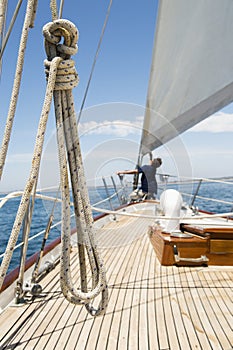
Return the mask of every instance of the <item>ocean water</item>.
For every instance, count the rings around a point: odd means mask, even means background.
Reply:
[[[196,198],[194,205],[203,210],[218,213],[228,212],[233,211],[233,204],[228,204],[221,202],[224,201],[232,203],[233,201],[233,181],[232,186],[222,183],[203,183],[199,189],[198,196],[210,199],[217,199],[219,202],[208,200],[201,198]],[[20,200],[19,198],[13,198],[4,205],[0,210],[0,235],[1,239],[0,252],[0,256],[4,253],[14,222]],[[30,237],[31,237],[45,229],[50,215],[51,215],[53,208],[53,202],[39,199],[35,200]],[[117,207],[121,204],[120,199],[121,195],[125,196],[125,193],[120,193],[118,198],[116,194],[111,201],[105,199],[110,195],[114,195],[115,191],[113,187],[108,188],[108,194],[104,187],[89,188],[89,195],[91,204],[106,209],[112,209]],[[191,204],[192,196],[195,193],[198,183],[193,184],[195,185],[188,184],[176,185],[159,185],[158,196],[166,188],[172,187],[178,190],[182,193],[183,199],[187,204]],[[43,235],[41,235],[30,241],[28,245],[28,250],[27,257],[30,257],[34,253],[40,249]],[[14,253],[9,267],[8,272],[15,268],[19,263],[21,248],[19,247]],[[51,242],[56,238],[60,236],[60,225],[51,229],[47,243]],[[58,202],[54,208],[54,223],[60,220],[61,204]],[[45,192],[47,196],[55,197],[58,195],[53,192]],[[17,244],[22,243],[22,231],[21,229]],[[73,218],[70,225],[73,227],[76,225]],[[131,190],[131,186],[126,189],[128,194]],[[93,217],[99,214],[97,213],[93,213]],[[3,197],[4,193],[0,196]],[[1,256],[0,263],[2,260]]]

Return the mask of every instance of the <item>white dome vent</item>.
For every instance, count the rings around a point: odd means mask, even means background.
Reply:
[[[164,222],[163,223],[164,231],[169,233],[180,231],[179,228],[180,222],[179,218],[181,213],[181,209],[183,201],[181,194],[176,190],[172,189],[167,189],[161,194],[160,199],[160,203],[161,211],[162,209],[164,215],[169,218],[178,218],[176,219],[171,219],[163,220]]]

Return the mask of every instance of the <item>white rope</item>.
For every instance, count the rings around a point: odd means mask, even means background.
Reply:
[[[0,37],[2,38],[3,36],[5,25],[6,12],[7,6],[7,1],[9,0],[4,0],[0,1]]]
[[[1,180],[4,165],[9,144],[12,129],[16,108],[19,92],[23,67],[25,52],[26,45],[28,37],[29,28],[32,26],[35,15],[35,11],[37,3],[37,0],[28,0],[24,24],[23,27],[22,32],[19,49],[15,75],[9,109],[3,139],[1,148],[0,153],[0,178]]]
[[[50,0],[50,8],[52,16],[52,20],[54,21],[58,19],[57,8],[57,4],[56,0]]]
[[[196,181],[199,180],[199,181],[202,180],[205,182],[211,182],[224,184],[233,185],[233,182],[225,181],[218,179],[200,178],[202,179],[196,179]]]
[[[226,204],[231,205],[233,205],[233,202],[229,202],[227,201],[214,198],[209,197],[205,197],[196,195],[195,198],[198,199],[196,198],[206,201],[212,201],[218,203]],[[182,196],[183,195],[187,197],[193,197],[193,194],[186,193],[184,192],[180,192]]]
[[[224,184],[233,185],[233,181],[226,181],[218,179],[205,178],[201,178],[183,177],[179,177],[180,180],[172,181],[169,182],[169,184],[187,184],[195,182],[199,182],[201,180],[204,182],[202,183],[206,182],[211,183],[211,182]],[[156,175],[164,175],[168,177],[178,177],[174,175],[172,175],[159,173]]]
[[[78,31],[71,22],[64,20],[58,20],[44,26],[45,46],[48,58],[45,64],[48,83],[33,156],[31,171],[24,191],[21,200],[0,269],[0,289],[3,283],[18,237],[28,205],[32,190],[37,181],[38,177],[45,131],[54,90],[55,105],[58,128],[59,154],[61,173],[63,208],[62,239],[61,274],[61,288],[65,296],[69,301],[85,305],[87,309],[92,315],[96,316],[105,312],[108,301],[108,293],[104,265],[96,245],[92,227],[93,221],[85,180],[77,130],[73,99],[71,89],[77,85],[78,79],[73,62],[69,57],[77,51],[77,45]],[[28,3],[18,57],[17,66],[12,94],[0,157],[0,178],[2,174],[11,133],[19,90],[25,51],[29,28],[34,20],[34,11],[38,0],[28,0]],[[70,268],[70,199],[65,150],[64,143],[67,147],[75,207],[76,221],[79,241],[78,245],[79,249],[81,278],[81,290],[76,290],[72,282]],[[85,250],[88,257],[92,273],[92,290],[88,292],[85,258]],[[101,293],[102,298],[97,309],[92,306],[90,301]],[[53,17],[56,17],[56,8],[52,6]],[[59,44],[61,37],[64,37],[64,44]],[[51,6],[56,3],[51,0]],[[73,153],[69,150],[73,146]]]
[[[62,199],[63,203],[62,208],[62,245],[60,279],[61,288],[66,299],[75,304],[84,304],[90,314],[96,316],[105,312],[108,301],[108,293],[105,272],[103,262],[97,248],[93,231],[93,221],[91,208],[85,179],[77,128],[72,92],[72,88],[78,84],[78,77],[70,56],[76,53],[77,47],[78,32],[75,26],[70,22],[66,20],[57,20],[52,23],[48,23],[43,30],[45,38],[45,46],[48,59],[46,62],[46,69],[50,70],[50,61],[59,55],[63,58],[58,70],[58,75],[54,95],[57,132]],[[73,285],[70,267],[70,198],[66,151],[68,158],[73,196],[76,224],[77,230],[81,280],[81,291]],[[88,257],[92,273],[92,289],[88,291],[86,267],[86,254]],[[102,298],[97,309],[96,309],[89,303],[101,292]],[[64,44],[58,44],[62,36],[64,37]]]
[[[105,209],[99,208],[92,206],[92,210],[97,211],[95,212],[100,212],[104,213],[109,214],[124,216],[140,218],[157,219],[170,220],[185,219],[190,220],[197,219],[199,220],[209,218],[209,219],[214,218],[228,217],[233,216],[233,212],[223,213],[216,214],[188,216],[171,217],[165,216],[150,215],[140,214],[128,213],[120,211],[113,211]]]
[[[4,256],[0,269],[0,290],[4,279],[12,256],[13,250],[17,241],[20,230],[27,208],[28,204],[34,185],[37,181],[39,170],[46,127],[50,108],[52,100],[53,95],[53,91],[55,84],[57,67],[62,59],[57,57],[52,61],[46,92],[45,98],[39,123],[35,146],[33,156],[30,174],[23,193],[12,230]]]
[[[9,200],[13,198],[21,197],[23,193],[23,191],[15,191],[17,192],[13,192],[2,198],[0,198],[0,208],[2,208],[5,203]],[[35,196],[36,198],[41,199],[47,200],[50,201],[62,202],[62,200],[58,198],[49,196],[36,193]],[[73,205],[73,203],[70,204]]]

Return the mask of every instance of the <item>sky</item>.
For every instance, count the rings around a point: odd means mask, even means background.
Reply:
[[[137,161],[141,130],[145,108],[156,19],[157,1],[153,0],[142,1],[136,0],[118,0],[113,2],[109,19],[88,92],[79,126],[79,132],[86,175],[88,184],[93,185],[101,183],[103,175],[107,177],[119,170],[134,168]],[[45,93],[46,85],[43,62],[46,57],[43,40],[42,26],[51,20],[49,0],[40,1],[34,28],[30,30],[21,87],[7,159],[0,186],[0,192],[23,189],[29,175],[38,124]],[[174,140],[154,151],[154,155],[163,157],[161,173],[209,178],[208,177],[233,176],[233,134],[233,105],[230,105],[197,125]],[[108,7],[110,1],[82,0],[69,0],[64,3],[63,17],[72,21],[79,29],[78,53],[73,57],[80,80],[79,84],[73,91],[76,111],[78,115],[83,99]],[[1,123],[0,136],[2,140],[14,75],[14,66],[16,61],[18,46],[14,39],[19,39],[26,2],[24,0],[21,12],[4,54],[0,86],[1,101],[0,108],[0,117]],[[55,121],[52,108],[48,121],[41,167],[41,174],[39,184],[41,188],[57,185],[59,181],[57,159]],[[9,13],[13,11],[17,1],[11,0],[9,4]]]

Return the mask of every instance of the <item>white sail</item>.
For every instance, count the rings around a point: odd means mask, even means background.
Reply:
[[[174,0],[161,0],[159,6],[150,80],[149,84],[145,117],[141,143],[141,154],[143,155],[168,141],[196,124],[231,102],[233,97],[233,0]]]

